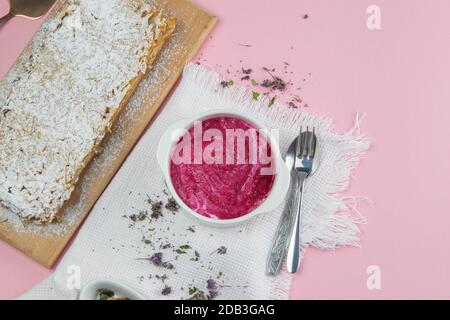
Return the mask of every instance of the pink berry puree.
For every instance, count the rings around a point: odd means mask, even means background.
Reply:
[[[261,169],[269,167],[271,162],[262,164],[260,159],[249,161],[250,139],[245,139],[245,161],[237,161],[238,153],[236,149],[238,145],[237,138],[234,137],[234,161],[224,161],[220,164],[202,161],[194,164],[194,126],[188,130],[185,136],[189,134],[191,138],[190,143],[191,161],[186,161],[175,163],[172,158],[170,169],[171,180],[176,192],[183,202],[191,209],[204,216],[216,219],[230,219],[240,217],[254,210],[266,199],[272,188],[275,178],[275,174],[261,174]],[[203,136],[208,129],[218,129],[223,135],[223,159],[226,159],[226,144],[230,143],[226,138],[226,129],[257,129],[251,124],[239,118],[227,116],[203,120],[201,125]],[[264,143],[267,147],[266,154],[272,162],[271,149],[265,137],[255,130],[258,146]],[[202,153],[215,139],[200,138]],[[178,148],[179,155],[184,153]],[[180,138],[179,144],[184,138]],[[196,148],[199,149],[200,143]]]

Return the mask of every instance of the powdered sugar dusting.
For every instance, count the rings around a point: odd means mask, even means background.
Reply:
[[[85,209],[87,200],[86,196],[94,180],[107,178],[110,174],[110,164],[118,158],[130,141],[136,141],[138,137],[130,137],[130,128],[149,106],[154,106],[158,100],[167,80],[175,77],[178,70],[170,63],[177,57],[185,55],[188,49],[183,39],[190,30],[190,27],[177,20],[177,26],[174,32],[163,48],[158,59],[154,64],[151,70],[141,82],[125,108],[120,114],[112,132],[98,154],[93,159],[82,176],[77,186],[76,192],[80,194],[80,199],[76,202],[65,208],[60,220],[46,225],[26,224],[16,215],[4,208],[0,207],[0,223],[7,220],[8,224],[17,231],[45,235],[62,235],[73,229],[74,224],[78,222]],[[163,8],[165,14],[177,17],[173,12]],[[151,6],[156,5],[152,1]]]
[[[167,19],[144,1],[129,1],[115,0],[103,1],[69,0],[59,12],[46,22],[33,39],[28,49],[21,56],[16,64],[0,84],[0,202],[23,218],[46,222],[51,221],[62,206],[70,197],[82,170],[87,164],[121,108],[121,103],[133,88],[133,80],[146,72],[149,54],[160,37],[164,35],[168,26]]]

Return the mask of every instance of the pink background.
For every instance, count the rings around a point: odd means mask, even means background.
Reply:
[[[346,248],[333,252],[308,251],[301,272],[296,275],[291,295],[294,299],[317,298],[360,298],[364,299],[397,298],[450,298],[450,211],[449,194],[450,186],[450,36],[450,2],[446,0],[423,1],[407,0],[340,0],[283,0],[195,0],[217,15],[220,20],[210,39],[204,45],[199,56],[200,61],[226,74],[226,69],[237,70],[242,66],[260,70],[263,65],[283,70],[283,61],[289,62],[290,78],[303,89],[298,93],[309,105],[310,112],[333,117],[337,130],[346,130],[352,125],[356,111],[367,113],[361,129],[374,141],[372,147],[355,173],[349,193],[356,195],[368,195],[374,203],[362,203],[359,208],[369,221],[362,229],[361,248]],[[5,243],[0,243],[0,298],[14,298],[32,287],[51,273]],[[16,18],[0,29],[0,79],[4,76],[42,21],[32,21]],[[366,9],[372,3],[381,7],[382,30],[370,31],[366,26]],[[370,264],[381,267],[381,290],[368,290],[366,269]],[[0,12],[6,12],[5,0],[0,0]],[[252,45],[245,48],[238,43]],[[301,18],[308,13],[308,19]]]

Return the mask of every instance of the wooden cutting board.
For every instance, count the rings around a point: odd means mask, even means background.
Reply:
[[[0,209],[0,239],[9,243],[47,268],[52,267],[71,238],[87,216],[91,209],[138,140],[160,107],[179,77],[186,62],[191,60],[215,24],[216,18],[187,0],[155,0],[156,4],[167,13],[175,17],[177,21],[176,30],[162,51],[152,70],[141,83],[125,109],[120,115],[110,136],[106,137],[102,144],[102,150],[87,167],[78,183],[71,200],[65,206],[59,222],[48,226],[23,225],[14,214],[3,208]]]

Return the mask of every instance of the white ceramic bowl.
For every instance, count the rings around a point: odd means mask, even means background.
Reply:
[[[271,147],[273,160],[275,161],[276,170],[275,179],[272,188],[267,197],[259,206],[252,211],[242,216],[231,219],[215,219],[204,216],[196,212],[187,206],[179,197],[172,183],[170,175],[170,156],[174,145],[180,138],[182,129],[188,129],[193,126],[194,122],[213,118],[226,116],[240,118],[260,129],[266,129],[260,122],[249,117],[237,111],[226,109],[217,109],[211,111],[205,112],[189,118],[183,119],[174,123],[168,127],[162,136],[159,142],[157,152],[157,160],[163,172],[169,191],[184,211],[194,218],[212,226],[233,226],[243,222],[257,215],[270,212],[277,208],[284,199],[289,187],[290,179],[290,174],[286,165],[281,156],[278,144],[274,137],[270,134],[266,137]]]
[[[98,298],[97,289],[107,289],[111,290],[119,297],[126,297],[132,300],[146,300],[146,298],[136,290],[125,284],[121,282],[113,280],[105,279],[97,279],[89,283],[82,289],[80,293],[79,300],[97,300]]]

